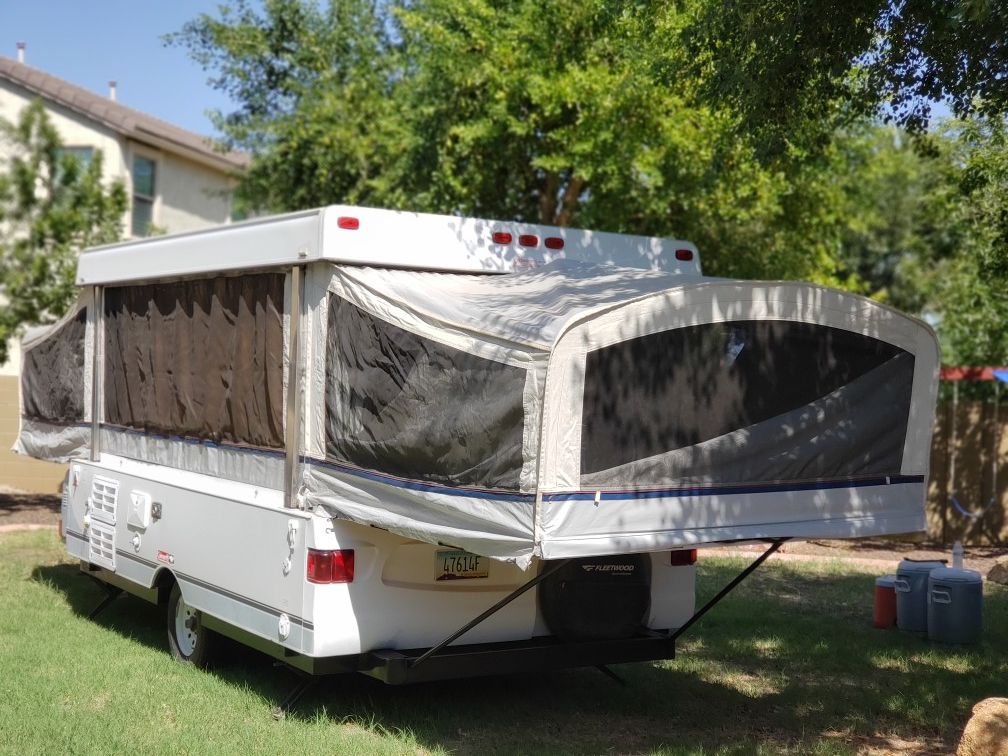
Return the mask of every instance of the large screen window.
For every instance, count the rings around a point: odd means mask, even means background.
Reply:
[[[105,379],[104,384],[105,420],[113,425],[176,436],[275,449],[283,449],[283,318],[284,276],[281,272],[113,288],[105,289]]]
[[[889,343],[841,329],[806,323],[766,320],[705,324],[655,333],[589,352],[586,359],[582,422],[581,473],[584,484],[645,485],[672,483],[810,479],[899,471],[909,412],[914,356]]]
[[[25,351],[21,374],[22,412],[25,418],[63,425],[78,423],[84,419],[85,338],[87,310],[82,308],[58,328],[48,334],[45,339]]]
[[[337,296],[330,297],[327,358],[327,413],[326,448],[329,459],[397,476],[448,485],[517,490],[522,465],[524,370],[450,347],[405,330],[372,315]]]

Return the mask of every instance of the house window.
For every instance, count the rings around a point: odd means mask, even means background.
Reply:
[[[85,170],[89,167],[94,155],[94,148],[89,146],[65,146],[58,151],[61,158],[64,155],[72,155],[77,159],[82,169]]]
[[[133,202],[131,227],[132,235],[136,237],[148,236],[153,219],[153,211],[155,195],[155,162],[147,157],[135,156],[133,160],[132,178],[133,188]]]

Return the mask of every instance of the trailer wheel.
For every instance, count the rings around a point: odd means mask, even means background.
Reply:
[[[167,609],[167,625],[169,645],[173,657],[180,662],[204,668],[209,663],[213,634],[202,623],[201,613],[188,605],[184,600],[177,582],[172,587]]]

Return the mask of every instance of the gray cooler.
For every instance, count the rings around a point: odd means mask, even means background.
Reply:
[[[920,561],[903,559],[898,566],[895,586],[897,601],[897,625],[900,630],[924,634],[928,629],[928,577],[932,570],[945,567],[944,563],[939,561]]]
[[[931,571],[928,582],[927,627],[929,640],[953,644],[969,644],[979,641],[982,629],[983,582],[980,573],[972,570],[952,568],[941,568]]]

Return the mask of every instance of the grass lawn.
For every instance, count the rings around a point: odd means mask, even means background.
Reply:
[[[294,686],[295,676],[255,653],[230,644],[212,673],[185,668],[170,660],[159,610],[133,598],[119,598],[96,621],[85,619],[102,592],[69,563],[52,530],[0,534],[0,751],[19,754],[116,752],[165,753],[638,753],[850,753],[868,748],[943,751],[953,748],[976,700],[1008,692],[1008,589],[987,586],[984,643],[972,649],[938,647],[893,631],[877,631],[869,624],[874,576],[863,568],[830,563],[768,563],[705,618],[682,640],[676,661],[616,667],[627,685],[619,686],[592,669],[529,676],[467,680],[394,688],[357,676],[330,677],[305,696],[285,722],[272,721],[270,710]],[[701,561],[699,599],[710,596],[744,566],[744,561],[710,559]]]

